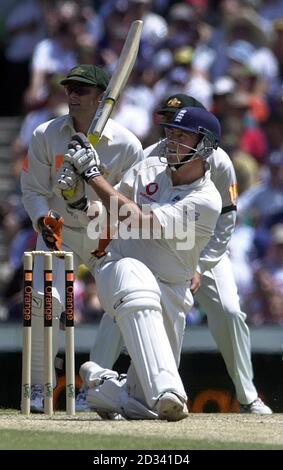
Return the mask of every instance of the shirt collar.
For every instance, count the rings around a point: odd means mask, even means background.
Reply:
[[[113,140],[113,127],[111,119],[109,119],[106,124],[102,134],[102,137],[104,137],[108,140]],[[65,115],[64,118],[60,128],[60,132],[66,127],[70,128],[72,134],[75,134],[76,132],[74,128],[73,121],[70,115]]]
[[[60,128],[60,132],[66,127],[70,128],[71,132],[73,133],[77,132],[74,129],[73,123],[72,119],[70,115],[67,115],[63,116],[63,121]]]

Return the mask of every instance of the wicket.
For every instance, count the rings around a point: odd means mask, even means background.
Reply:
[[[24,252],[24,285],[23,308],[23,340],[22,363],[22,383],[21,412],[26,415],[30,415],[31,376],[32,303],[33,265],[35,256],[44,256],[44,366],[44,413],[50,416],[53,414],[53,372],[52,349],[52,274],[53,276],[52,266],[53,256],[59,256],[65,259],[65,297],[66,319],[66,413],[69,415],[75,415],[75,362],[74,339],[74,309],[73,286],[74,275],[73,272],[73,252],[55,251],[50,252],[40,251]]]

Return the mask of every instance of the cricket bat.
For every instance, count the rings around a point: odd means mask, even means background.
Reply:
[[[128,33],[118,61],[117,65],[106,90],[105,89],[104,97],[99,106],[89,128],[87,136],[89,141],[94,147],[98,144],[104,128],[113,111],[116,104],[126,84],[135,63],[138,52],[142,29],[143,24],[143,20],[136,20],[132,23]],[[76,187],[62,191],[63,197],[66,199],[73,197],[76,191]]]
[[[104,95],[104,97],[98,108],[88,131],[87,137],[91,144],[95,147],[99,141],[104,128],[113,111],[118,100],[127,82],[135,63],[138,52],[142,29],[143,24],[143,20],[136,20],[132,23],[123,47],[115,70],[112,76]]]

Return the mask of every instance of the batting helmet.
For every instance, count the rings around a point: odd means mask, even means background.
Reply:
[[[171,127],[180,129],[186,132],[191,132],[199,134],[202,134],[210,139],[217,148],[221,135],[221,129],[220,124],[218,120],[215,115],[203,108],[195,107],[185,107],[178,111],[171,122],[162,124],[165,127]]]
[[[188,154],[191,160],[194,156],[199,156],[205,159],[212,153],[213,149],[217,149],[221,135],[221,129],[220,124],[216,116],[204,108],[196,107],[184,107],[175,114],[173,120],[169,123],[162,123],[161,125],[166,128],[174,128],[179,129],[185,132],[190,132],[201,135],[201,138],[195,149],[190,148],[193,151]]]

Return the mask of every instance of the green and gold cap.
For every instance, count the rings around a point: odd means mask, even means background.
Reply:
[[[179,109],[185,107],[194,107],[205,108],[198,100],[188,95],[180,93],[181,94],[178,94],[172,95],[163,102],[160,109],[156,112],[159,114],[162,114],[170,112],[175,113]]]
[[[104,69],[98,66],[90,64],[81,64],[71,69],[68,73],[66,77],[60,82],[62,85],[66,85],[71,82],[77,82],[91,86],[93,86],[103,89],[101,90],[106,90],[109,82],[109,78],[107,74]]]

